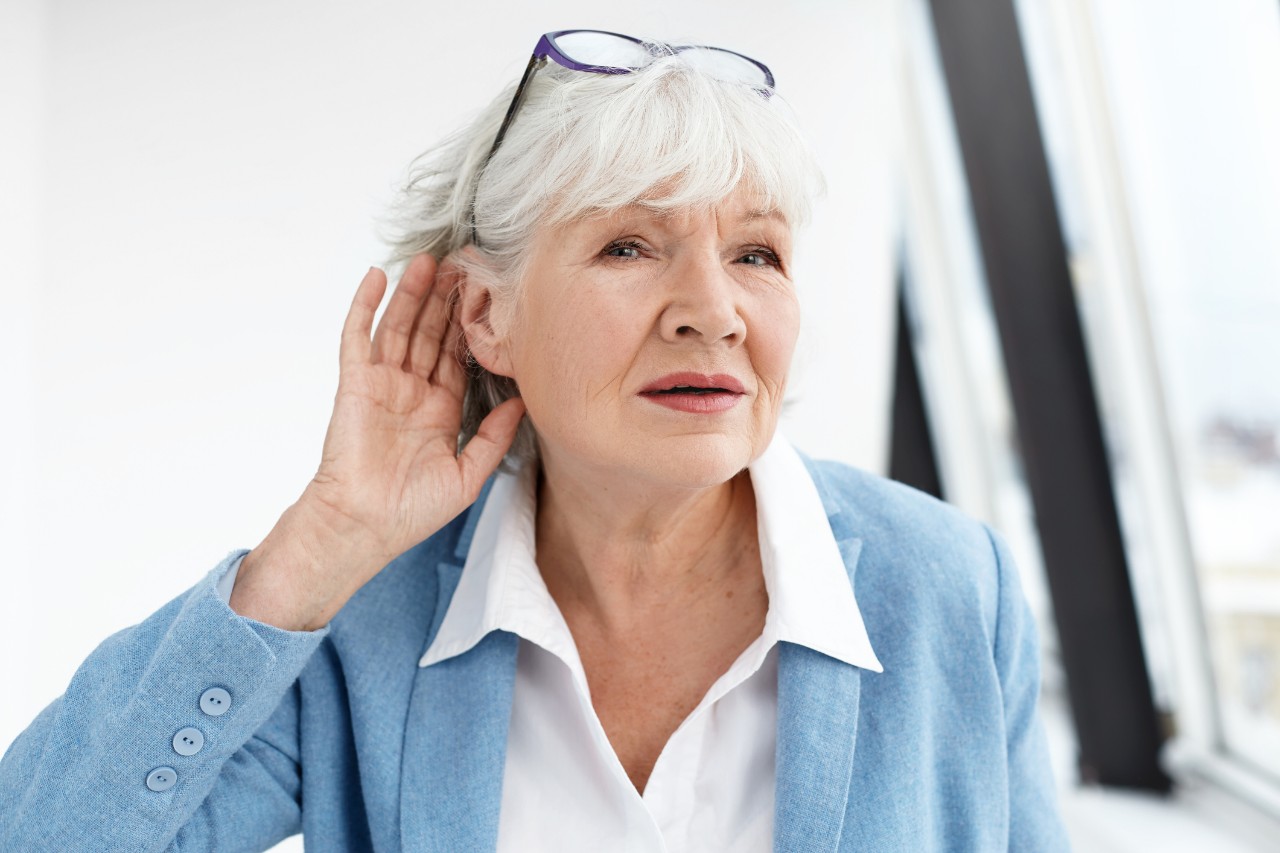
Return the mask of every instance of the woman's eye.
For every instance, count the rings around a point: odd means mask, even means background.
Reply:
[[[643,247],[638,243],[629,241],[612,243],[606,247],[603,254],[607,256],[628,259],[635,259],[641,257]]]
[[[781,262],[778,256],[770,250],[764,249],[757,249],[746,253],[739,258],[739,262],[749,265],[758,266],[780,266]]]

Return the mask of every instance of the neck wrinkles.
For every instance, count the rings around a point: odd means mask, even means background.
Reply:
[[[755,502],[749,477],[745,470],[726,483],[700,490],[645,491],[617,481],[600,490],[565,477],[539,475],[537,486],[537,563],[549,590],[562,611],[584,612],[600,624],[621,630],[650,617],[654,609],[679,607],[732,587],[736,581],[757,579],[760,574]]]

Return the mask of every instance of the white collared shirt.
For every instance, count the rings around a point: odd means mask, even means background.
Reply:
[[[764,454],[748,467],[756,498],[760,551],[769,603],[763,633],[743,651],[673,734],[659,756],[642,795],[634,788],[611,746],[592,705],[585,672],[568,626],[542,580],[535,561],[536,499],[533,476],[499,474],[479,517],[462,576],[436,637],[419,663],[424,667],[463,653],[495,629],[515,633],[520,639],[504,776],[498,843],[499,852],[633,851],[637,853],[771,850],[774,816],[778,641],[800,644],[855,666],[882,672],[869,642],[844,563],[817,490],[801,458],[785,439],[777,435]]]

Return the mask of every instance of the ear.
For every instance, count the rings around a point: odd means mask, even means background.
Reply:
[[[452,279],[456,297],[456,318],[461,328],[467,349],[475,361],[491,373],[507,377],[513,377],[508,336],[510,326],[508,301],[483,272],[472,247],[468,246],[460,251],[469,255],[462,264],[452,256],[445,261],[442,271]]]

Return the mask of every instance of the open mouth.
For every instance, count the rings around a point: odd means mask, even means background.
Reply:
[[[663,390],[658,390],[644,393],[660,395],[670,395],[687,394],[702,395],[722,393],[735,393],[726,388],[714,387],[686,386],[682,385]]]
[[[668,409],[685,413],[710,415],[728,411],[736,407],[746,395],[742,382],[730,374],[708,374],[685,372],[669,374],[653,382],[640,392],[641,396]]]
[[[668,374],[653,381],[641,390],[640,394],[651,395],[709,395],[722,394],[741,395],[745,393],[744,385],[738,378],[728,373],[707,373],[683,371]]]

